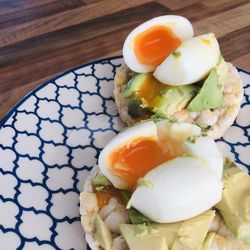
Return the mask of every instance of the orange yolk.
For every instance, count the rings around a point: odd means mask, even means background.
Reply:
[[[141,85],[140,90],[136,92],[136,95],[147,102],[149,106],[151,106],[153,105],[153,101],[156,97],[160,95],[161,91],[167,88],[167,85],[160,82],[155,78],[154,77],[152,73],[147,73],[145,79]]]
[[[108,204],[109,200],[111,197],[115,197],[117,199],[121,201],[121,199],[120,194],[118,190],[114,188],[108,188],[110,189],[105,189],[100,191],[96,191],[95,193],[97,198],[98,206],[99,208],[103,208],[104,206]]]
[[[141,33],[136,37],[135,42],[135,54],[140,63],[148,65],[157,66],[163,62],[169,54],[173,51],[179,46],[181,42],[179,38],[168,28],[166,26],[162,26],[158,25],[151,28]]]
[[[141,176],[142,177],[148,172],[162,163],[174,157],[167,151],[162,147],[161,143],[155,139],[149,138],[138,138],[129,144],[131,145],[126,145],[112,152],[110,156],[110,167],[109,167],[113,174],[114,174],[129,182],[131,189],[135,189],[137,181]]]

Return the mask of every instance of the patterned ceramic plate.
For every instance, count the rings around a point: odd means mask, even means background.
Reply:
[[[44,249],[80,249],[84,250],[87,248],[84,242],[83,232],[79,220],[79,193],[82,189],[84,180],[92,166],[96,164],[98,154],[104,146],[123,126],[119,119],[112,95],[113,89],[113,80],[116,69],[122,64],[122,57],[115,57],[94,62],[71,70],[47,82],[25,97],[0,123],[0,243],[1,249]],[[241,166],[246,167],[250,165],[250,74],[240,70],[240,74],[244,82],[245,93],[241,110],[236,121],[223,138],[218,141],[220,149],[227,155],[232,155]]]

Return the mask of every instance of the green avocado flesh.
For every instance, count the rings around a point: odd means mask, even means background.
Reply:
[[[197,92],[198,88],[194,85],[186,85],[184,86],[172,87],[168,87],[158,96],[154,99],[153,104],[153,111],[156,113],[164,114],[168,116],[172,115],[176,112],[181,110],[187,107],[188,103],[190,102]]]
[[[99,171],[94,177],[92,181],[93,185],[95,189],[95,190],[99,191],[111,186],[112,185],[111,183],[106,176],[105,176]]]
[[[220,108],[224,101],[223,94],[219,86],[225,85],[228,79],[228,65],[221,56],[221,58],[217,66],[211,70],[208,76],[204,82],[195,83],[190,85],[176,86],[172,86],[161,83],[154,77],[152,73],[143,73],[134,75],[129,81],[124,90],[122,95],[128,100],[128,113],[133,118],[140,118],[143,116],[153,114],[163,115],[167,118],[169,118],[175,113],[184,109],[188,109],[190,111],[202,111],[208,109]]]
[[[145,250],[160,249],[183,250],[196,250],[201,249],[202,246],[210,225],[214,217],[215,213],[212,209],[202,214],[193,218],[180,222],[164,224],[152,224],[148,225],[144,224],[137,225],[125,224],[121,224],[120,227],[121,232],[130,250]]]
[[[245,172],[238,167],[231,167],[224,170],[223,177],[223,181],[224,187],[222,195],[222,199],[216,206],[219,210],[224,219],[226,224],[231,231],[235,234],[238,239],[245,240],[250,240],[250,176]]]
[[[152,223],[152,221],[137,210],[136,209],[131,207],[132,208],[127,209],[129,218],[133,225],[134,224],[147,224]],[[124,190],[120,190],[120,193],[124,203],[125,204],[127,205],[131,197],[131,192]]]
[[[194,250],[201,249],[202,246],[206,236],[209,229],[209,227],[215,215],[215,211],[211,210],[209,210],[200,215],[195,217],[188,220],[183,221],[181,227],[178,232],[175,240],[172,247],[172,250],[183,250],[190,249]]]
[[[157,234],[149,234],[146,232],[143,234],[142,232],[138,232],[139,230],[138,226],[134,225],[126,224],[121,224],[120,227],[122,234],[125,239],[130,250],[168,250],[168,245],[167,247],[166,239],[163,235]]]
[[[100,243],[101,247],[105,249],[105,250],[109,250],[111,249],[112,241],[112,237],[111,233],[104,222],[101,218],[99,214],[97,214],[95,221],[95,230],[96,228],[95,235],[95,239]]]
[[[134,96],[134,95],[140,98],[150,102],[150,100],[151,100],[160,93],[160,91],[165,89],[166,85],[160,82],[156,79],[154,77],[151,73],[142,73],[140,74],[136,74],[128,83],[123,93],[123,96],[127,98],[128,97]]]
[[[205,81],[199,92],[195,97],[189,104],[187,108],[188,110],[193,111],[202,111],[208,109],[216,108],[220,107],[223,103],[224,99],[223,98],[223,94],[218,85],[219,83],[219,76],[218,76],[216,68],[214,68],[210,73],[208,77]]]
[[[128,114],[134,118],[139,117],[146,114],[150,112],[167,115],[168,117],[176,112],[181,110],[186,107],[198,91],[197,85],[179,86],[171,86],[161,83],[153,77],[152,73],[147,73],[145,74],[138,74],[131,79],[128,83],[123,93],[124,97],[129,99],[128,104]]]
[[[145,117],[151,115],[151,111],[146,107],[145,108],[141,100],[137,98],[133,98],[133,97],[129,100],[128,105],[128,114],[133,118],[137,118],[145,116]]]
[[[141,224],[145,223],[148,224],[152,222],[152,221],[142,214],[137,210],[133,208],[129,208],[131,209],[128,209],[128,214],[130,219],[133,224]]]
[[[202,246],[202,249],[200,250],[211,250],[212,245],[215,235],[215,234],[216,233],[213,232],[209,233],[206,237],[204,242]]]

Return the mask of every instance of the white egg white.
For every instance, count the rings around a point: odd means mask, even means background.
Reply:
[[[168,223],[180,221],[193,217],[209,209],[221,200],[222,190],[222,183],[214,171],[211,170],[207,165],[207,163],[195,157],[178,157],[165,163],[150,171],[144,178],[153,185],[147,186],[139,186],[132,195],[130,202],[131,206],[135,208],[153,221],[160,223]]]
[[[196,138],[195,139],[195,143],[193,143],[189,141],[185,141],[183,145],[183,149],[184,151],[205,161],[208,163],[208,167],[212,169],[217,175],[220,179],[222,177],[223,169],[223,157],[219,151],[218,147],[213,139],[207,136],[200,136]]]
[[[152,121],[147,121],[130,128],[129,128],[124,131],[120,133],[109,142],[105,147],[100,154],[98,161],[98,163],[100,170],[111,182],[116,188],[123,189],[128,189],[129,187],[129,183],[124,180],[111,172],[109,167],[110,165],[110,155],[113,151],[118,149],[125,145],[129,145],[131,142],[137,138],[146,137],[154,138],[158,140],[157,132],[157,128],[154,122]]]
[[[148,137],[152,138],[156,140],[160,140],[164,143],[168,144],[168,148],[172,153],[181,154],[183,153],[182,146],[185,140],[191,136],[198,135],[202,132],[199,127],[195,125],[187,123],[170,123],[167,121],[162,121],[155,123],[152,121],[146,121],[127,129],[120,133],[109,142],[102,151],[99,156],[98,163],[100,170],[111,182],[116,188],[123,189],[129,189],[129,183],[124,180],[111,172],[109,167],[110,163],[110,156],[112,152],[125,145],[129,146],[131,142],[137,138]]]
[[[153,169],[143,177],[147,182],[153,185],[139,185],[132,195],[131,201],[131,205],[146,216],[152,220],[159,223],[169,223],[184,220],[198,215],[207,210],[220,201],[222,192],[222,185],[221,178],[223,167],[223,159],[213,139],[206,136],[202,136],[200,128],[195,125],[187,123],[171,123],[165,120],[156,123],[152,121],[146,121],[127,129],[119,134],[110,141],[101,152],[98,162],[101,171],[112,183],[117,189],[130,189],[129,183],[113,173],[110,169],[110,155],[116,150],[124,146],[129,146],[132,142],[138,138],[150,138],[159,140],[176,154],[176,158],[169,160]],[[195,139],[193,140],[186,139],[191,136]]]
[[[183,144],[184,142],[188,137],[200,135],[201,133],[201,128],[196,125],[188,123],[182,122],[184,123],[171,123],[166,120],[161,121],[157,123],[157,128],[158,136],[161,141],[166,144],[169,151],[172,155],[179,155],[184,153]]]
[[[207,76],[213,67],[215,67],[219,60],[220,52],[219,45],[215,36],[212,32],[211,33],[195,37],[194,37],[185,41],[172,53],[157,67],[154,73],[154,77],[161,82],[166,84],[175,86],[191,84],[203,79]]]
[[[184,122],[180,123],[172,123],[166,120],[162,120],[162,121],[157,122],[157,127],[158,135],[160,138],[160,139],[164,140],[164,138],[168,140],[176,142],[178,141],[183,143],[188,137],[193,136],[200,135],[201,133],[201,129],[199,126],[192,124]]]
[[[193,37],[193,28],[191,23],[185,17],[173,15],[166,15],[164,16],[160,16],[152,19],[140,25],[133,30],[127,37],[124,44],[123,49],[123,55],[125,62],[130,69],[136,72],[141,73],[150,72],[154,71],[155,67],[156,66],[142,64],[137,58],[134,51],[134,42],[136,37],[143,32],[154,26],[162,25],[167,27],[171,29],[174,34],[182,41],[184,41],[192,37]]]

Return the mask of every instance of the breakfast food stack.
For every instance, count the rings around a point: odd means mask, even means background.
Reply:
[[[171,15],[158,17],[141,24],[128,35],[123,47],[124,65],[116,72],[114,94],[121,119],[130,127],[121,132],[107,144],[99,155],[98,166],[94,167],[85,182],[83,191],[80,196],[80,213],[86,239],[91,249],[120,250],[126,249],[137,250],[211,250],[215,249],[232,250],[250,250],[250,176],[239,168],[232,160],[222,158],[214,139],[221,137],[233,122],[239,110],[243,94],[242,83],[234,66],[223,59],[216,37],[213,33],[205,34],[193,37],[193,29],[191,23],[184,17]]]

